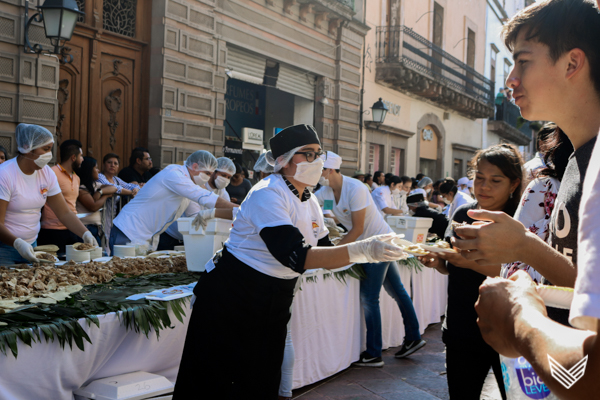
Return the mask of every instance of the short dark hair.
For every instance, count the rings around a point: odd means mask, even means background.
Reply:
[[[393,175],[389,177],[386,176],[385,183],[385,185],[390,186],[393,182],[393,184],[397,184],[402,183],[402,179],[399,176]]]
[[[416,180],[419,181],[425,176],[423,173],[420,173],[416,175]]]
[[[142,159],[142,161],[144,157],[144,153],[149,153],[149,150],[143,147],[137,147],[132,150],[132,152],[129,161],[131,167],[132,167],[137,163],[137,159]]]
[[[410,182],[412,185],[412,179],[408,176],[401,176],[400,178],[403,184]]]
[[[59,150],[60,150],[60,156],[61,162],[63,162],[70,158],[73,155],[77,155],[81,153],[82,143],[78,140],[74,139],[70,139],[61,143]]]
[[[243,171],[242,166],[238,163],[236,162],[234,163],[235,167],[235,174],[243,174]]]
[[[365,182],[373,177],[372,176],[371,174],[370,174],[366,174],[364,177]]]
[[[447,194],[451,192],[455,195],[457,193],[458,189],[458,188],[454,180],[446,179],[439,185],[439,192],[443,195]]]
[[[508,49],[512,52],[518,36],[522,29],[526,29],[526,40],[534,40],[549,47],[550,58],[555,62],[565,53],[576,48],[581,49],[585,54],[590,66],[591,79],[600,98],[600,13],[593,0],[550,0],[545,2],[535,3],[519,12],[503,28],[504,41]]]
[[[103,159],[103,164],[107,162],[108,160],[112,158],[116,158],[119,162],[120,164],[120,156],[115,153],[109,153],[105,155]]]

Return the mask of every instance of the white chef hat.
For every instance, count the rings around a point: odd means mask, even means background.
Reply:
[[[323,168],[326,169],[336,169],[334,170],[340,169],[340,167],[342,163],[342,158],[338,155],[335,153],[331,151],[327,151],[327,155]]]
[[[463,185],[468,185],[469,179],[467,177],[463,177],[459,179],[457,183],[458,186]]]

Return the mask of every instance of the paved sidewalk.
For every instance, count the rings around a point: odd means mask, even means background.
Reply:
[[[441,340],[441,324],[435,324],[428,327],[423,337],[428,341],[427,346],[405,359],[395,359],[394,354],[400,348],[392,348],[383,352],[384,368],[351,367],[325,380],[294,391],[294,399],[305,400],[383,400],[430,400],[449,399],[445,369],[445,360],[444,345]],[[501,400],[497,385],[493,376],[490,372],[480,400]]]

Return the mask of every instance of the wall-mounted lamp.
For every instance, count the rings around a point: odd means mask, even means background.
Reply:
[[[383,103],[382,98],[378,98],[380,99],[372,105],[371,110],[372,116],[373,118],[373,122],[377,124],[377,126],[382,125],[386,117],[388,110],[389,110],[387,106]]]
[[[37,7],[40,12],[35,14],[29,19],[29,1],[27,0],[25,6],[25,35],[24,52],[38,54],[51,54],[58,55],[63,63],[69,63],[73,61],[72,55],[63,55],[62,52],[65,42],[71,39],[77,20],[78,16],[84,14],[79,9],[76,0],[46,0],[43,5]],[[44,23],[45,35],[51,42],[54,49],[47,49],[38,44],[32,46],[29,40],[29,29],[33,21]]]

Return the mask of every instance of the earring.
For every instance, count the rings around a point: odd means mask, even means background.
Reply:
[[[513,197],[513,192],[511,192],[510,195],[510,199],[514,198]]]

